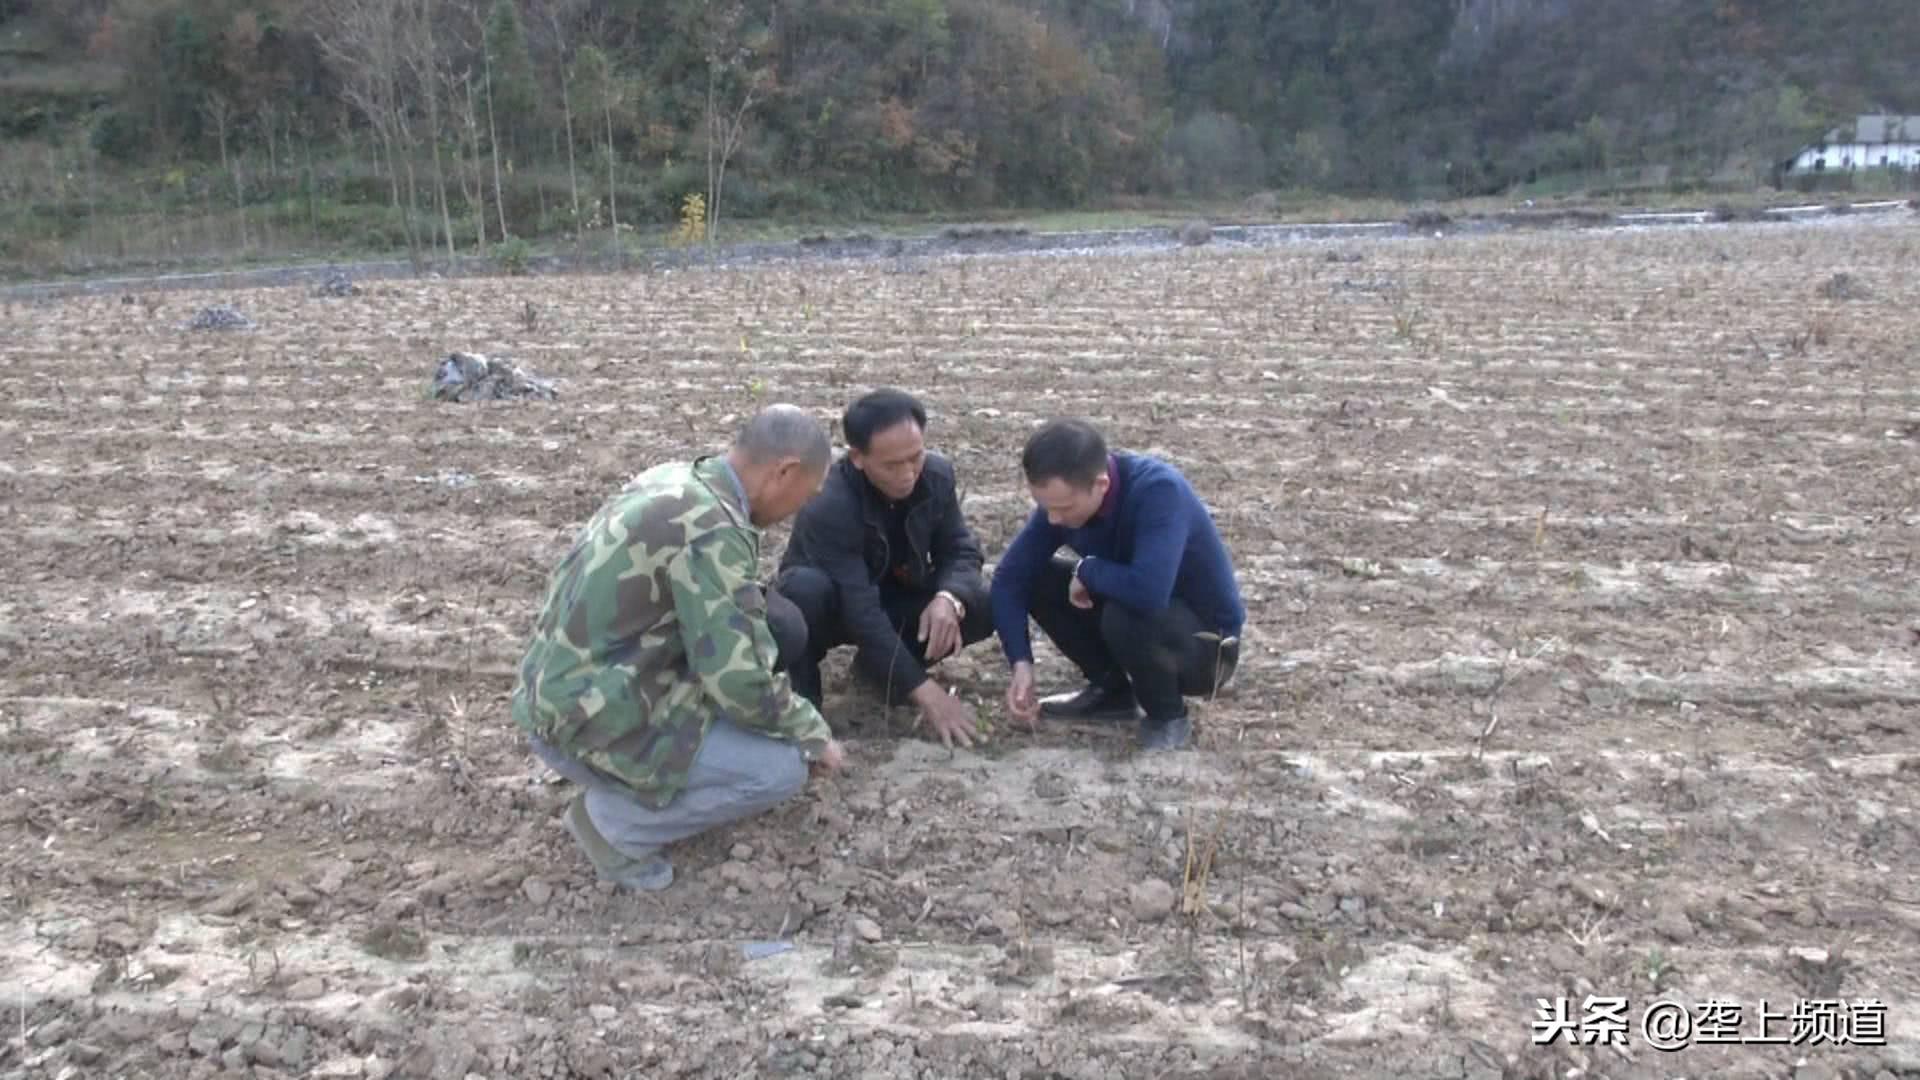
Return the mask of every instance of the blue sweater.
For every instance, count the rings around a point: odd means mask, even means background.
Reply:
[[[1172,464],[1139,454],[1112,454],[1113,483],[1103,509],[1078,530],[1050,525],[1045,510],[1038,506],[1004,553],[991,578],[991,598],[995,630],[1010,663],[1032,660],[1028,621],[1033,585],[1057,549],[1067,545],[1085,558],[1079,578],[1098,600],[1118,603],[1147,614],[1163,612],[1175,596],[1186,603],[1205,625],[1225,635],[1238,635],[1246,619],[1229,554],[1208,511],[1186,479]]]

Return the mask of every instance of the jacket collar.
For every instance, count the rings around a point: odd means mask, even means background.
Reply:
[[[702,482],[739,525],[758,531],[752,522],[750,508],[739,478],[725,458],[718,455],[703,455],[693,459],[692,470],[695,478]]]
[[[842,479],[851,488],[862,510],[863,516],[870,520],[883,519],[888,509],[888,498],[869,482],[863,472],[854,466],[849,457],[843,455],[836,467],[840,470]],[[926,472],[924,468],[915,488],[906,498],[899,501],[900,509],[909,510],[926,499],[929,490]]]

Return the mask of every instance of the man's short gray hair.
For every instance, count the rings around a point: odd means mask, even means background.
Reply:
[[[792,404],[772,404],[758,411],[737,434],[734,445],[748,460],[757,464],[793,457],[798,458],[814,471],[824,470],[830,462],[832,450],[828,432],[818,419],[808,412]]]

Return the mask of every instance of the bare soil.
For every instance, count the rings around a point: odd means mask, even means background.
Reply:
[[[1920,278],[1920,221],[1859,217],[1806,224],[1348,240],[1281,247],[737,268],[593,278],[382,282],[337,299],[300,289],[78,297],[0,310],[0,1033],[0,1077],[1321,1077],[1876,1077],[1920,1072],[1920,668]],[[1090,416],[1120,445],[1172,457],[1211,502],[1239,563],[1252,621],[1237,685],[1199,709],[1195,751],[1143,759],[1122,731],[999,724],[986,748],[948,753],[833,673],[829,714],[849,734],[853,767],[771,814],[684,845],[670,891],[640,898],[599,885],[556,821],[568,794],[520,748],[505,708],[513,668],[549,568],[578,524],[632,472],[715,445],[760,400],[792,400],[834,416],[856,392],[886,382],[922,392],[991,558],[1028,508],[1014,462],[1028,425],[1056,411]],[[1655,997],[1745,1002],[1747,1035],[1801,998],[1883,1002],[1885,1045],[1647,1045],[1637,1021]],[[426,392],[437,359],[456,349],[507,357],[559,385],[557,402],[436,403]],[[1533,1045],[1540,998],[1630,997],[1629,1045]],[[1004,668],[990,643],[944,673],[997,716]],[[194,312],[226,302],[252,329],[188,331]],[[1042,681],[1065,689],[1072,674],[1043,648]],[[1863,286],[1850,300],[1819,289],[1839,272]]]

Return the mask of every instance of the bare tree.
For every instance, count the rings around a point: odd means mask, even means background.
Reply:
[[[498,223],[503,242],[508,235],[500,166],[498,129],[495,119],[493,104],[493,83],[491,50],[486,27],[487,14],[484,8],[476,8],[474,16],[480,32],[480,49],[483,61],[488,132],[488,142],[491,155],[496,207],[499,218]]]
[[[602,103],[606,126],[606,144],[609,178],[609,219],[611,240],[616,251],[619,247],[617,204],[617,157],[614,137],[613,114],[614,107],[620,96],[612,64],[603,64]]]
[[[278,138],[283,121],[290,123],[290,117],[269,97],[255,106],[255,115],[259,122],[262,132],[266,136],[269,155],[269,174],[276,184],[280,178],[277,150]]]
[[[747,115],[771,82],[771,70],[743,39],[743,11],[738,3],[709,9],[706,62],[708,79],[705,115],[708,187],[707,194],[707,243],[711,246],[716,241],[726,169],[741,141]]]
[[[577,173],[573,119],[571,104],[571,78],[570,67],[563,58],[560,63],[563,111],[565,122],[565,137],[568,162],[572,220],[574,224],[575,240],[579,241],[582,226],[579,199],[579,185]]]
[[[418,266],[419,246],[411,212],[413,182],[411,134],[407,120],[402,81],[401,37],[402,9],[416,0],[319,0],[310,9],[315,35],[323,54],[342,80],[342,96],[372,126],[388,161],[392,204],[401,218],[410,258]],[[402,161],[408,177],[408,200],[403,204],[399,183]]]
[[[463,194],[472,210],[473,222],[478,250],[483,257],[487,250],[487,236],[485,218],[485,184],[478,119],[478,110],[471,71],[464,69],[456,76],[464,94],[464,135],[463,148],[466,152],[465,165],[460,174]],[[449,75],[450,92],[455,76]]]
[[[244,195],[241,175],[237,161],[230,161],[229,145],[237,112],[230,101],[221,93],[214,91],[207,94],[201,106],[202,113],[214,129],[220,154],[222,170],[229,173],[233,183],[235,202],[240,234],[240,245],[243,250],[247,245]]]
[[[575,61],[580,69],[575,75],[583,84],[595,92],[604,122],[608,188],[610,235],[616,246],[618,241],[617,186],[617,157],[614,139],[614,109],[620,98],[619,87],[611,62],[605,53],[595,45],[590,44],[580,49]]]
[[[726,170],[730,160],[740,143],[747,114],[756,102],[767,73],[758,67],[748,77],[738,104],[728,113],[723,113],[719,103],[718,81],[714,69],[714,58],[709,55],[709,80],[707,118],[708,167],[709,183],[707,241],[710,246],[714,243],[720,218],[721,200]]]
[[[571,200],[576,242],[578,242],[583,224],[580,211],[579,187],[575,151],[574,116],[572,106],[572,86],[573,78],[569,28],[579,16],[585,0],[539,0],[539,6],[544,9],[544,25],[550,36],[549,44],[553,52],[553,61],[559,77],[564,123]]]
[[[403,0],[402,19],[404,38],[404,53],[418,96],[424,99],[427,109],[427,138],[431,147],[434,190],[450,269],[456,257],[456,253],[442,152],[442,136],[447,126],[442,121],[441,72],[444,63],[442,51],[434,33],[432,5],[418,0]]]

